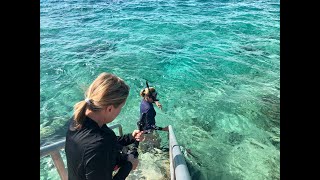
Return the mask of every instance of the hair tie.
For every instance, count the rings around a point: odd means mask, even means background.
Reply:
[[[90,99],[88,98],[86,98],[85,101],[88,105],[91,105]]]

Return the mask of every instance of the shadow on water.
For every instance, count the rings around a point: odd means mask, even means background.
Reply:
[[[270,135],[269,139],[272,144],[279,150],[280,150],[280,97],[277,96],[273,94],[266,94],[259,97],[261,101],[263,104],[258,111],[253,119],[253,122],[259,127],[263,129]]]
[[[244,139],[244,135],[241,134],[237,132],[231,131],[233,132],[228,133],[228,137],[227,142],[228,143],[233,146],[240,144]]]
[[[266,129],[266,130],[270,130],[270,128],[277,127],[275,128],[280,128],[280,97],[275,96],[277,95],[270,94],[266,94],[268,95],[262,95],[260,98],[263,103],[263,105],[260,110],[260,113],[268,118],[264,118],[264,125]]]
[[[191,119],[191,124],[201,128],[205,131],[207,132],[211,132],[214,126],[214,124],[209,122],[209,121],[202,120],[204,119],[200,117],[194,117],[192,118]]]
[[[174,54],[178,54],[180,50],[181,50],[185,47],[182,44],[178,43],[165,43],[161,45],[158,47],[154,47],[156,48],[154,50],[158,53],[164,53],[173,55]]]
[[[88,54],[92,54],[96,53],[101,52],[116,51],[117,47],[116,49],[116,44],[112,42],[97,42],[92,45],[89,45],[85,47],[85,52],[90,53]]]
[[[191,179],[195,180],[199,179],[204,180],[241,180],[241,178],[237,177],[236,177],[228,172],[224,171],[212,171],[212,169],[205,168],[201,167],[197,167],[188,161],[186,161],[186,163],[190,173]]]
[[[115,42],[109,41],[97,40],[93,42],[75,46],[70,48],[69,51],[77,54],[76,55],[75,57],[78,59],[87,59],[89,55],[90,56],[100,57],[106,54],[111,53],[117,51],[117,45]]]

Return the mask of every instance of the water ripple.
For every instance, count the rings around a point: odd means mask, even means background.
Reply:
[[[213,1],[207,0],[132,0],[98,0],[80,1],[40,0],[40,144],[49,144],[63,137],[65,123],[72,113],[73,104],[83,99],[84,90],[98,74],[105,71],[113,73],[124,79],[131,86],[130,95],[123,111],[115,121],[122,123],[125,132],[133,130],[135,124],[134,120],[128,122],[127,119],[136,119],[140,99],[139,92],[145,85],[145,79],[159,91],[159,97],[164,107],[163,111],[157,110],[157,122],[160,126],[170,124],[174,126],[179,143],[186,145],[197,158],[186,155],[192,176],[196,179],[238,179],[242,177],[249,179],[278,179],[277,172],[273,167],[278,167],[279,138],[280,92],[280,0],[217,0]],[[47,158],[41,162],[41,179],[54,179],[58,177],[51,172],[52,168]],[[253,153],[257,161],[242,162],[248,158],[246,151]],[[260,176],[250,177],[256,171]],[[235,170],[246,167],[245,171]],[[267,160],[264,153],[269,155]],[[231,156],[228,152],[235,152]]]

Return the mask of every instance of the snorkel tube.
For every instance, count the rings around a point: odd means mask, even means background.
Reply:
[[[153,101],[158,101],[160,100],[156,99],[155,95],[154,97],[153,94],[152,95],[151,91],[149,87],[147,79],[146,81],[146,85],[148,89],[149,94],[148,92],[148,94],[150,98],[152,98]]]

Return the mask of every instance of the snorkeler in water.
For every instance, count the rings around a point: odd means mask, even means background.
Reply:
[[[144,131],[145,135],[146,133],[145,139],[146,137],[145,142],[149,143],[149,145],[151,144],[158,148],[161,146],[156,133],[155,130],[165,131],[169,131],[168,126],[164,127],[160,127],[156,125],[155,116],[156,116],[156,112],[153,106],[153,102],[154,103],[161,109],[162,109],[162,105],[159,103],[159,99],[157,99],[157,93],[154,87],[149,87],[147,80],[146,83],[147,87],[142,90],[141,89],[140,95],[142,99],[140,106],[140,118],[137,124],[140,131]],[[139,142],[135,142],[133,146],[136,152],[139,145]],[[139,153],[135,153],[137,157],[137,155]]]

